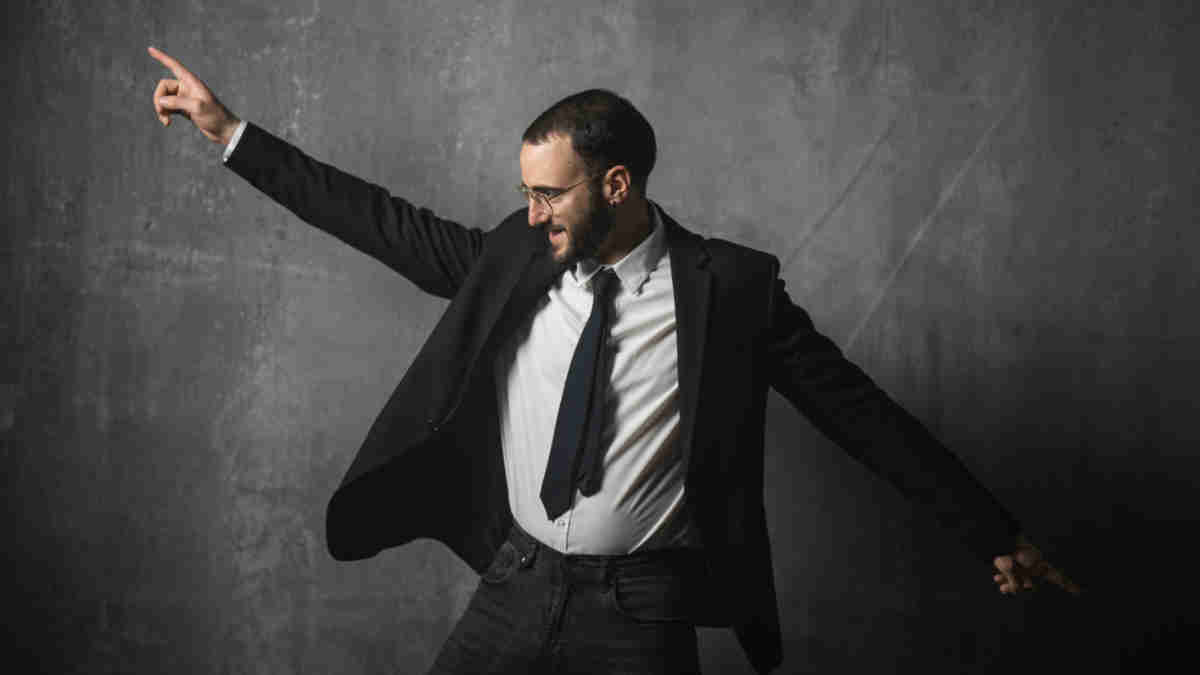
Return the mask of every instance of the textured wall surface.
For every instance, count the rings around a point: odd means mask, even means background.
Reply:
[[[627,94],[659,130],[660,161],[649,192],[685,225],[778,254],[790,292],[855,361],[933,429],[1025,524],[1031,539],[1090,591],[1077,601],[1048,589],[1018,599],[999,595],[981,566],[891,489],[819,435],[777,396],[769,408],[766,493],[789,673],[1102,671],[1181,644],[1193,592],[1200,429],[1198,275],[1196,15],[1190,3],[879,0],[741,3],[290,0],[274,2],[53,0],[4,4],[0,202],[0,467],[4,504],[0,585],[6,638],[46,673],[423,673],[476,586],[476,576],[439,544],[424,540],[359,563],[335,563],[324,550],[323,507],[375,415],[445,306],[371,260],[293,218],[220,165],[220,150],[180,119],[164,130],[154,118],[150,96],[165,71],[145,53],[152,43],[183,61],[235,111],[322,158],[461,222],[488,227],[515,207],[519,132],[553,100],[593,85]],[[730,631],[700,631],[707,673],[750,672]]]

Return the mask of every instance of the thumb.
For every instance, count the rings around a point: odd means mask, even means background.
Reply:
[[[181,114],[190,118],[193,114],[197,112],[199,104],[195,99],[176,95],[166,95],[159,97],[158,101],[161,109],[168,114]]]

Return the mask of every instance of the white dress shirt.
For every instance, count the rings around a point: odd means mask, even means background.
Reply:
[[[650,204],[652,233],[612,267],[620,283],[613,299],[608,344],[614,350],[601,439],[603,450],[601,490],[587,497],[576,489],[572,506],[556,520],[549,519],[539,496],[569,365],[592,306],[591,279],[600,268],[594,260],[581,261],[555,281],[533,311],[498,350],[493,365],[509,503],[516,522],[543,543],[563,553],[622,554],[643,550],[700,545],[698,531],[685,510],[685,460],[679,443],[680,423],[675,304],[665,229],[657,205]],[[225,161],[232,154],[247,124],[242,120],[222,155]]]
[[[590,280],[601,268],[593,261],[583,260],[556,280],[531,314],[497,352],[494,367],[510,508],[519,525],[545,544],[563,553],[620,554],[649,549],[699,545],[697,533],[684,508],[686,466],[679,442],[680,422],[674,292],[665,232],[657,205],[651,205],[652,233],[612,267],[620,283],[613,301],[608,345],[614,350],[601,441],[604,450],[601,488],[595,495],[585,496],[576,489],[572,507],[555,520],[548,519],[540,493],[570,361],[593,304]]]

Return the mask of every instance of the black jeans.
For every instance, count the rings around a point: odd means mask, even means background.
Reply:
[[[565,555],[543,545],[514,523],[512,532],[483,576],[468,606],[441,649],[429,675],[545,674],[699,674],[697,638],[689,607],[694,600],[684,590],[695,591],[694,579],[699,562],[695,552],[683,549],[641,552],[628,555]]]

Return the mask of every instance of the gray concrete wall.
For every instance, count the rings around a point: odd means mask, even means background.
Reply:
[[[487,227],[518,204],[518,135],[536,114],[566,93],[596,85],[626,93],[657,127],[662,155],[649,192],[686,225],[778,254],[791,294],[849,354],[948,443],[1091,595],[1076,602],[1050,590],[1025,598],[1001,597],[979,563],[774,396],[769,413],[766,497],[785,638],[785,672],[1044,672],[1056,666],[1102,670],[1181,642],[1197,558],[1183,546],[1196,532],[1198,342],[1196,163],[1196,16],[1189,3],[872,1],[747,3],[423,2],[283,0],[274,3],[58,1],[4,5],[0,285],[0,469],[3,497],[5,636],[46,673],[423,673],[477,584],[473,573],[438,544],[422,541],[359,563],[335,563],[324,550],[323,507],[371,422],[444,307],[366,257],[296,220],[221,166],[218,149],[185,124],[157,125],[150,96],[163,71],[144,51],[156,44],[202,76],[233,110],[315,154],[459,221]],[[701,631],[707,673],[749,672],[729,631]]]

